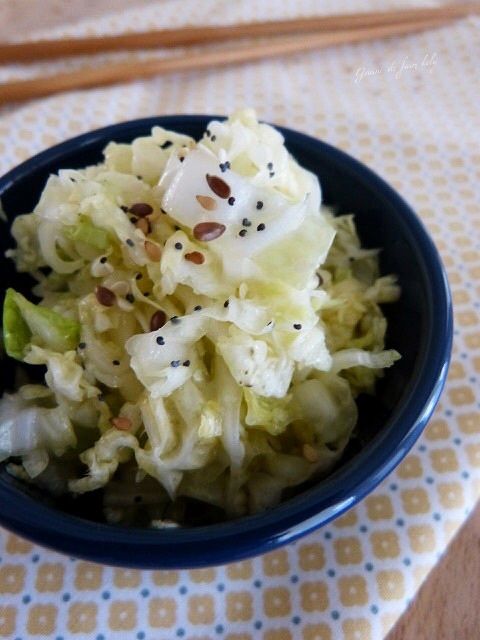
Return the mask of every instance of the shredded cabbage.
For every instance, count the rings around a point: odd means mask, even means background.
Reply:
[[[376,379],[401,356],[385,346],[386,320],[379,305],[396,301],[400,292],[393,275],[379,275],[377,251],[361,248],[353,215],[335,216],[322,203],[318,178],[301,167],[287,151],[280,132],[257,120],[254,111],[244,109],[222,122],[212,121],[200,141],[158,127],[130,144],[109,143],[100,164],[78,170],[63,170],[49,178],[34,212],[17,216],[11,228],[17,246],[8,252],[19,271],[30,273],[37,281],[32,290],[38,304],[8,288],[3,310],[3,336],[7,355],[29,364],[45,366],[45,384],[27,384],[0,400],[0,460],[15,457],[8,470],[53,492],[83,493],[104,488],[106,518],[111,522],[144,523],[157,527],[190,523],[197,503],[202,503],[202,522],[269,509],[280,501],[286,490],[327,472],[339,461],[357,423],[356,395],[374,392]]]

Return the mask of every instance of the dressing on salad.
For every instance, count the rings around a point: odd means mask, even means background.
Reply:
[[[339,460],[357,422],[356,396],[374,392],[375,380],[400,357],[396,351],[384,349],[386,321],[379,304],[395,301],[400,293],[393,275],[379,276],[377,250],[362,249],[352,215],[335,216],[322,205],[318,177],[299,166],[286,149],[280,132],[258,121],[253,110],[243,110],[224,121],[211,121],[200,141],[159,127],[129,144],[109,143],[104,152],[104,162],[81,170],[63,170],[49,178],[34,212],[16,217],[11,230],[17,247],[9,252],[18,270],[33,275],[35,303],[10,288],[4,302],[3,335],[7,355],[29,364],[46,366],[45,384],[26,384],[0,400],[0,460],[9,458],[8,471],[56,494],[81,494],[102,488],[106,520],[125,523],[145,522],[158,527],[188,522],[189,503],[205,504],[231,518],[276,506],[285,490],[326,472]]]

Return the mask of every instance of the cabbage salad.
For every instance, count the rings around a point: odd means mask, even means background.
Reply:
[[[242,110],[225,121],[211,121],[199,143],[185,135],[154,126],[150,136],[135,139],[131,144],[108,143],[101,164],[50,176],[34,212],[16,217],[11,230],[17,247],[9,252],[19,272],[31,273],[36,283],[28,297],[8,288],[3,314],[3,337],[6,354],[30,365],[43,365],[45,384],[26,383],[0,400],[0,460],[11,458],[7,468],[13,475],[56,495],[85,493],[103,489],[103,514],[109,522],[163,527],[255,513],[276,505],[288,490],[329,471],[339,459],[357,423],[356,396],[374,392],[375,380],[400,357],[396,351],[384,349],[386,321],[379,304],[395,301],[400,293],[393,275],[379,276],[377,251],[361,248],[352,214],[336,217],[322,205],[318,177],[302,168],[286,150],[281,133],[257,120],[253,110]]]

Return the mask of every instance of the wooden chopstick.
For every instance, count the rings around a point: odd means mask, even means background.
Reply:
[[[278,36],[267,41],[254,44],[244,44],[213,51],[196,52],[195,55],[188,54],[159,59],[138,60],[113,64],[50,76],[0,84],[0,104],[10,101],[20,101],[65,91],[107,85],[157,75],[210,68],[255,61],[261,59],[338,45],[359,42],[408,34],[445,25],[450,19],[436,18],[415,23],[395,24],[327,33],[314,33],[291,36]]]
[[[432,8],[422,8],[376,12],[365,12],[324,16],[290,20],[217,26],[190,27],[107,36],[54,40],[43,40],[31,42],[0,44],[0,63],[16,61],[28,61],[85,54],[95,54],[100,52],[182,46],[194,44],[205,44],[248,37],[257,37],[321,31],[347,30],[364,27],[369,28],[382,25],[391,25],[411,21],[427,20],[437,18],[456,18],[480,11],[480,3],[463,3]]]

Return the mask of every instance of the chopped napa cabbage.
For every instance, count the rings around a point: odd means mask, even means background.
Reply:
[[[199,368],[200,360],[197,343],[206,332],[206,319],[199,315],[191,315],[172,319],[163,327],[154,332],[132,336],[127,342],[125,346],[130,357],[130,364],[140,381],[149,391],[152,397],[167,396],[190,379]]]
[[[71,422],[64,409],[60,406],[53,408],[38,407],[24,401],[19,394],[9,395],[5,393],[0,404],[0,461],[12,456],[23,456],[35,453],[38,464],[26,469],[31,477],[42,472],[48,463],[48,453],[58,456],[62,455],[68,448],[76,446],[76,438]]]
[[[251,180],[233,172],[228,175],[230,193],[235,193],[233,204],[229,198],[218,198],[214,200],[208,195],[211,191],[206,178],[211,175],[218,177],[219,171],[218,158],[204,147],[192,151],[178,167],[170,170],[160,184],[162,195],[162,207],[174,220],[193,231],[197,224],[208,222],[224,225],[226,231],[208,247],[221,261],[226,276],[234,283],[259,272],[271,269],[268,265],[269,256],[262,258],[262,253],[288,236],[290,246],[303,238],[294,235],[302,225],[307,215],[318,217],[316,228],[312,230],[320,241],[319,256],[326,252],[332,239],[332,230],[329,224],[322,220],[311,194],[307,192],[301,202],[293,203],[285,196],[271,189],[254,186]],[[211,198],[211,210],[206,210],[201,196]],[[307,260],[307,266],[314,272],[317,260]],[[258,266],[251,261],[257,256]],[[287,247],[285,241],[280,249]],[[256,204],[261,203],[261,210]]]
[[[245,418],[245,423],[249,426],[254,426],[264,429],[274,437],[285,431],[286,427],[291,423],[295,415],[291,407],[291,396],[287,396],[280,398],[264,397],[256,394],[249,389],[244,389],[244,396],[247,408],[247,412]]]
[[[394,350],[390,350],[378,352],[371,352],[360,349],[347,349],[336,352],[333,356],[332,361],[332,372],[336,372],[353,367],[359,366],[374,369],[383,369],[392,366],[396,361],[400,359],[400,354]]]
[[[3,309],[3,338],[7,354],[28,364],[45,366],[44,384],[29,383],[0,399],[0,460],[18,457],[7,466],[10,473],[56,495],[103,490],[107,521],[156,526],[210,522],[270,509],[291,489],[329,472],[339,461],[357,423],[357,395],[375,391],[375,381],[401,356],[385,344],[387,323],[380,304],[396,302],[401,291],[394,276],[379,274],[378,249],[362,247],[353,215],[334,216],[322,203],[318,177],[300,166],[289,153],[278,130],[257,120],[253,110],[242,110],[223,121],[212,121],[198,143],[188,136],[158,127],[129,144],[110,142],[99,165],[51,175],[33,212],[17,216],[11,228],[16,247],[7,252],[19,271],[30,273],[36,281],[31,293],[41,300],[37,306],[8,288]]]
[[[223,446],[231,462],[231,466],[232,474],[236,474],[241,467],[245,453],[244,438],[244,428],[240,419],[242,394],[241,390],[229,372],[223,359],[217,356],[214,364],[216,376],[216,381],[215,388],[219,403],[222,417],[222,429],[221,438]]]
[[[275,352],[265,339],[256,339],[234,327],[230,327],[229,334],[219,337],[216,344],[216,348],[226,364],[231,374],[238,384],[253,389],[257,394],[280,398],[285,396],[288,390],[294,370],[294,362],[285,354],[281,352]]]
[[[222,268],[219,258],[210,252],[203,253],[203,248],[197,243],[191,242],[187,235],[179,230],[168,238],[165,244],[161,260],[161,289],[163,295],[170,295],[174,293],[179,284],[187,286],[196,294],[216,298],[229,296],[230,288],[221,278]],[[204,259],[200,270],[196,264],[184,257],[195,252],[200,253]],[[178,242],[182,245],[181,251],[175,248]]]
[[[306,193],[311,194],[313,207],[318,211],[321,197],[320,185],[316,176],[300,167],[285,147],[283,137],[279,131],[268,125],[257,121],[255,112],[251,109],[245,109],[236,112],[225,122],[214,121],[210,123],[201,141],[202,145],[212,151],[223,161],[229,160],[234,172],[250,178],[253,184],[274,189],[293,201],[301,201]]]
[[[75,493],[82,493],[95,490],[104,486],[112,477],[122,460],[128,459],[129,451],[131,449],[135,450],[138,446],[138,442],[134,435],[115,430],[116,429],[110,429],[98,439],[93,447],[80,454],[80,459],[89,469],[88,475],[81,478],[69,481],[69,489]]]
[[[101,251],[107,249],[110,243],[109,233],[100,228],[94,226],[90,220],[87,219],[81,220],[73,227],[67,233],[73,242],[80,242],[90,246]]]
[[[5,297],[3,321],[3,327],[5,347],[8,355],[20,360],[24,359],[27,349],[33,340],[40,345],[59,352],[75,348],[79,340],[80,327],[79,323],[62,316],[51,309],[31,303],[19,293],[12,289],[8,289]]]
[[[8,250],[6,255],[14,259],[18,272],[35,272],[38,268],[46,266],[45,260],[41,254],[38,235],[39,219],[30,213],[29,215],[20,215],[15,218],[12,224],[11,233],[16,242],[17,248]]]
[[[58,397],[63,397],[75,401],[81,401],[88,397],[96,397],[99,393],[98,389],[89,383],[84,374],[84,370],[77,360],[75,351],[68,351],[63,354],[48,350],[32,345],[31,349],[24,360],[30,364],[42,364],[47,366],[47,372],[45,376],[45,380],[48,386]]]
[[[293,391],[293,402],[302,420],[306,422],[316,435],[318,441],[326,444],[336,442],[349,435],[354,428],[357,418],[357,408],[347,381],[340,377],[329,374],[318,374],[316,378],[306,380],[296,385]]]
[[[108,144],[105,150],[105,162],[109,170],[121,173],[139,175],[150,184],[156,184],[164,172],[167,161],[173,154],[180,153],[185,154],[194,143],[193,139],[185,135],[166,130],[160,127],[154,127],[150,136],[141,137],[134,140],[132,144],[120,144],[112,142]]]
[[[258,254],[253,261],[259,266],[264,274],[274,273],[278,279],[300,289],[305,289],[308,285],[313,273],[325,260],[335,235],[335,230],[321,213],[316,212],[305,217],[304,223],[292,233],[278,241]]]

